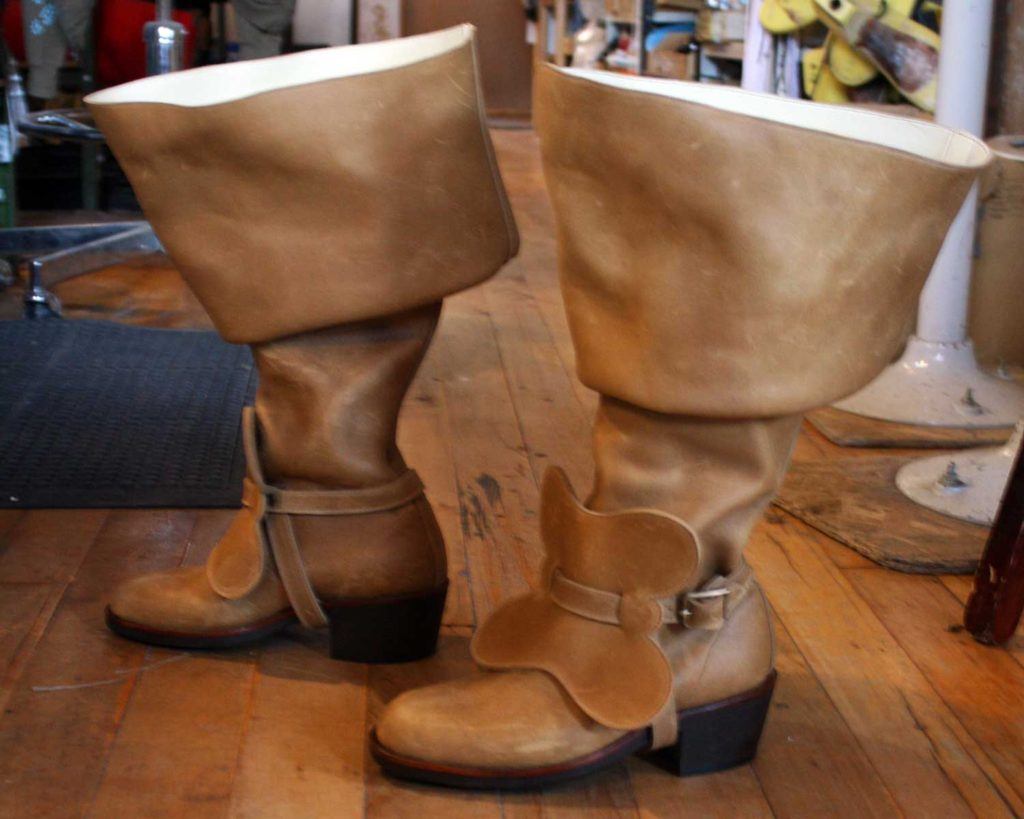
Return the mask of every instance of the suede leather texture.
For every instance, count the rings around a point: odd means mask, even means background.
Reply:
[[[542,66],[536,71],[533,112],[557,228],[562,291],[582,382],[601,393],[659,412],[722,418],[768,417],[794,414],[832,402],[864,386],[901,351],[915,318],[918,296],[949,227],[977,173],[885,147],[644,92],[612,87]],[[865,113],[865,139],[879,115]]]
[[[387,483],[408,470],[394,441],[400,405],[430,342],[441,308],[436,304],[385,319],[354,323],[253,346],[260,378],[256,404],[264,478],[271,484],[286,489],[357,489]],[[429,592],[439,587],[447,577],[444,541],[427,499],[421,495],[398,508],[364,514],[289,516],[312,588],[325,607],[336,601],[367,600]],[[203,570],[177,569],[136,578],[119,587],[109,604],[113,613],[123,620],[152,629],[203,635],[236,629],[291,610],[272,561],[268,560],[259,523],[263,500],[250,486],[244,508],[240,509]]]
[[[574,496],[563,473],[553,468],[545,477],[542,498],[541,526],[549,566],[556,567],[573,581],[589,587],[622,595],[619,611],[620,625],[612,625],[579,616],[557,605],[545,589],[507,601],[478,628],[472,646],[474,659],[485,669],[530,668],[546,671],[559,681],[576,704],[594,720],[611,728],[639,728],[649,724],[672,693],[672,668],[654,638],[662,619],[657,600],[683,592],[696,584],[699,560],[696,536],[677,520],[658,512],[636,511],[602,514],[586,510]]]
[[[395,69],[278,89],[229,102],[198,107],[153,103],[91,104],[91,112],[128,177],[158,237],[225,339],[253,344],[319,328],[392,314],[439,301],[444,296],[487,279],[517,252],[518,239],[483,117],[474,45],[470,43],[438,56]]]

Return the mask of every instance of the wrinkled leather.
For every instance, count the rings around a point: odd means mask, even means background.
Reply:
[[[353,323],[252,345],[260,380],[255,405],[260,437],[260,461],[268,482],[286,489],[355,488],[387,483],[408,470],[395,442],[400,405],[429,345],[438,321],[440,302],[390,318]]]
[[[728,575],[736,569],[750,531],[781,484],[801,423],[800,415],[744,420],[670,415],[640,408],[603,395],[599,402],[592,433],[596,481],[585,505],[599,512],[640,507],[660,509],[687,522],[699,534],[702,560],[701,575],[704,579],[716,574]]]
[[[90,104],[90,110],[127,175],[160,240],[226,340],[253,343],[320,328],[392,314],[439,301],[442,297],[488,278],[517,252],[518,240],[484,120],[472,42],[446,53],[398,68],[279,89],[220,104],[192,107],[158,103]]]
[[[408,471],[394,440],[399,407],[436,327],[441,305],[431,305],[401,315],[322,330],[254,346],[254,356],[261,377],[254,410],[259,419],[261,480],[282,488],[306,490],[356,490],[389,482]],[[446,580],[446,557],[441,533],[427,499],[422,494],[397,508],[362,514],[270,516],[289,520],[306,574],[315,594],[327,607],[334,601],[398,596],[433,591]],[[177,569],[130,581],[115,593],[109,607],[120,619],[155,630],[174,630],[203,635],[258,622],[290,608],[275,566],[263,566],[267,550],[257,523],[262,513],[263,497],[247,491],[247,505],[240,509],[203,570]],[[181,611],[174,612],[174,597],[181,598]]]
[[[724,418],[768,417],[799,413],[849,395],[870,381],[901,350],[914,319],[919,292],[977,170],[942,164],[879,145],[746,116],[682,100],[600,84],[544,66],[536,71],[534,112],[558,234],[562,291],[582,382],[601,393],[663,413]],[[870,138],[871,114],[866,114],[866,140]]]

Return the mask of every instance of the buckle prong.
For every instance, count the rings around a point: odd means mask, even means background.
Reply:
[[[718,588],[700,591],[694,591],[686,593],[680,596],[677,616],[683,621],[693,615],[693,611],[687,604],[691,601],[700,601],[708,599],[713,599],[727,596],[732,591],[728,588]]]

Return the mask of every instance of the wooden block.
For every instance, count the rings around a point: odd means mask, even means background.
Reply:
[[[960,448],[1003,445],[1013,432],[1012,426],[982,429],[919,426],[876,420],[829,407],[816,410],[808,414],[808,421],[834,444],[850,447],[886,448]]]
[[[107,519],[108,511],[99,509],[85,510],[30,510],[17,517],[0,542],[5,545],[0,552],[0,577],[5,582],[32,583],[67,583],[74,576]]]
[[[911,459],[898,457],[862,457],[793,463],[774,503],[809,524],[881,565],[906,572],[927,573],[973,573],[983,549],[987,533],[987,528],[954,519],[917,505],[902,495],[894,483],[897,470]]]
[[[222,817],[228,807],[240,747],[248,719],[254,676],[252,657],[245,653],[225,654],[196,654],[152,649],[146,652],[145,663],[136,670],[135,681],[90,810],[97,816],[167,816]]]
[[[522,282],[505,275],[482,294],[488,307],[514,407],[535,479],[539,484],[549,464],[565,470],[579,493],[584,494],[592,481],[593,465],[591,442],[591,412],[576,399],[570,382],[575,378],[565,367],[555,351],[550,332],[528,290]]]
[[[56,592],[58,597],[63,588],[52,584],[12,584],[0,583],[0,707],[5,699],[3,692],[13,684],[14,669],[20,656],[30,652],[35,645],[30,636],[41,618],[49,619],[55,604],[52,600]]]

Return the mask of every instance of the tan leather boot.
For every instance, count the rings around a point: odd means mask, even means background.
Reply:
[[[329,627],[332,656],[355,661],[390,662],[420,658],[434,651],[447,585],[444,543],[421,484],[397,450],[395,436],[399,408],[434,333],[443,297],[488,278],[517,252],[517,237],[483,118],[472,28],[464,26],[430,35],[214,67],[151,78],[91,95],[87,100],[163,244],[226,340],[250,344],[260,377],[255,409],[245,412],[243,428],[248,468],[241,509],[204,566],[152,574],[129,581],[115,592],[106,615],[113,631],[144,642],[181,647],[228,647],[256,642],[296,621],[313,628]]]
[[[742,554],[749,533],[781,481],[803,412],[852,392],[872,378],[899,350],[912,320],[917,296],[953,217],[988,153],[980,141],[933,125],[717,87],[543,67],[536,80],[534,114],[558,230],[562,287],[581,380],[601,394],[594,435],[596,479],[586,503],[579,503],[561,472],[549,471],[542,490],[541,524],[547,559],[539,590],[503,604],[479,629],[471,646],[481,675],[401,694],[385,710],[371,738],[372,751],[387,773],[406,778],[455,786],[516,789],[551,784],[609,766],[630,753],[649,751],[678,775],[716,770],[748,761],[755,752],[774,683],[770,610]]]

